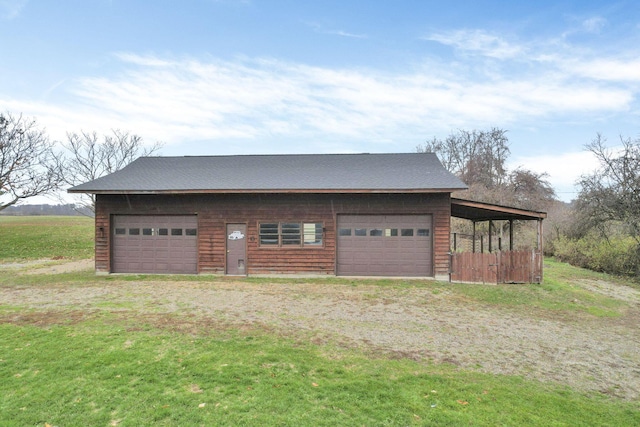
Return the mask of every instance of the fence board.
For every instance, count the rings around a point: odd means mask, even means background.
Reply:
[[[451,257],[451,265],[450,280],[457,282],[488,283],[540,283],[542,276],[540,251],[509,251],[490,253],[473,253],[469,252],[459,253],[453,253]]]
[[[469,282],[478,283],[497,283],[498,274],[497,255],[494,253],[476,253],[466,252],[464,253],[453,253],[452,258],[451,281]]]

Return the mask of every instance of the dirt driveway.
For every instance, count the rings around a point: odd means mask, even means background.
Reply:
[[[0,303],[52,313],[105,310],[125,314],[183,317],[196,320],[200,326],[210,324],[264,327],[282,334],[316,342],[327,342],[419,360],[450,363],[464,368],[497,374],[521,375],[528,378],[565,384],[586,391],[595,391],[633,400],[640,398],[640,294],[635,289],[604,282],[585,282],[583,288],[627,301],[629,305],[626,315],[616,318],[600,318],[583,314],[573,318],[545,316],[521,308],[517,310],[476,303],[446,288],[377,286],[364,284],[325,284],[309,283],[283,284],[276,281],[256,284],[243,281],[215,280],[210,282],[126,281],[114,277],[105,287],[104,282],[69,286],[16,286],[0,288]],[[13,313],[13,318],[3,317],[0,321],[19,321],[20,314]]]

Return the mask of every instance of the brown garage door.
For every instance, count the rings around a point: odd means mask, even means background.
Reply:
[[[338,220],[337,253],[337,275],[422,276],[432,276],[432,219],[430,215],[339,215]]]
[[[113,219],[112,228],[112,271],[118,273],[197,273],[197,219],[196,215],[182,216],[155,216],[115,215]]]

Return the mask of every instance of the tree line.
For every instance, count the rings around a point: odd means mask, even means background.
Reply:
[[[0,211],[31,197],[52,193],[63,188],[77,185],[119,170],[138,157],[151,155],[161,149],[161,143],[157,142],[151,145],[144,145],[140,136],[115,129],[105,135],[84,131],[67,133],[67,139],[58,144],[50,139],[44,129],[38,125],[35,119],[5,112],[0,114]],[[95,202],[93,195],[81,195],[78,204],[80,209],[93,211]]]
[[[492,128],[487,130],[457,130],[444,139],[434,138],[415,148],[419,152],[434,152],[448,170],[460,177],[468,186],[468,190],[454,193],[454,197],[521,208],[529,210],[549,212],[545,227],[545,254],[576,265],[598,271],[635,277],[640,277],[640,138],[620,137],[620,141],[611,148],[605,137],[599,133],[592,141],[585,144],[585,149],[593,154],[598,161],[598,167],[593,173],[582,175],[576,184],[579,190],[576,199],[569,204],[558,200],[546,174],[537,173],[522,166],[510,171],[506,166],[510,152],[507,131],[499,128]],[[469,232],[469,223],[452,221],[452,227],[458,231]],[[527,223],[515,223],[520,234],[527,234]]]

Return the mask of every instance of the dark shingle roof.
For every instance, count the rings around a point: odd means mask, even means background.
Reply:
[[[277,155],[206,156],[184,157],[141,157],[117,172],[71,188],[69,192],[112,194],[116,193],[211,192],[362,192],[415,192],[450,191],[467,188],[465,184],[445,169],[434,153],[407,153],[403,154],[343,154]]]

